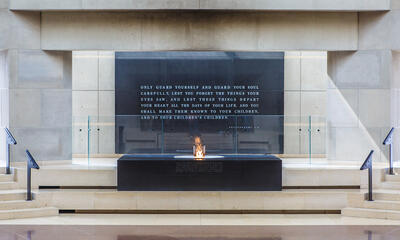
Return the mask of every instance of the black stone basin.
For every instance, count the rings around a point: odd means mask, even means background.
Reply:
[[[211,155],[203,159],[197,159],[189,155],[124,155],[118,161],[118,190],[123,191],[281,191],[282,187],[282,160],[272,155]]]

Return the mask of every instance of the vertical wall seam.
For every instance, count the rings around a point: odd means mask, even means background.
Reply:
[[[299,65],[299,78],[300,82],[299,91],[299,105],[300,113],[299,120],[300,126],[301,131],[299,135],[299,153],[302,154],[303,152],[302,136],[304,133],[303,125],[302,120],[302,114],[303,116],[302,107],[302,69],[302,59],[303,53],[304,52],[300,51]]]
[[[140,44],[139,46],[140,50],[144,51],[143,50],[143,33],[144,17],[145,19],[146,15],[141,15],[139,19],[140,23]]]
[[[42,44],[42,12],[40,12],[40,24],[39,28],[40,26],[40,32],[39,30],[40,34],[40,49],[43,49]]]
[[[357,12],[357,39],[356,37],[357,41],[357,52],[360,48],[360,12]]]
[[[97,152],[99,155],[100,151],[100,145],[99,147],[100,141],[100,134],[98,130],[96,129],[99,129],[99,124],[98,126],[100,119],[100,86],[100,51],[97,51],[97,68],[98,66],[97,71],[98,69],[97,75],[98,73],[97,79],[98,83],[97,92],[97,98],[98,108],[97,115],[98,113],[97,120],[97,125],[95,131],[96,133],[97,131]]]

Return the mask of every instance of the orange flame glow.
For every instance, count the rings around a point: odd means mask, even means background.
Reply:
[[[195,145],[193,146],[193,150],[194,158],[197,160],[202,160],[205,156],[205,146],[203,145],[202,144],[200,137],[195,137]]]

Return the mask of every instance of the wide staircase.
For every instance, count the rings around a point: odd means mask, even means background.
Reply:
[[[374,218],[383,219],[400,220],[400,175],[385,175],[385,180],[382,184],[380,188],[374,189],[373,194],[373,201],[367,201],[367,193],[363,192],[358,194],[349,195],[348,202],[348,207],[342,210],[342,215],[345,216],[355,217]],[[398,168],[396,173],[400,172]]]
[[[21,185],[16,182],[14,174],[4,174],[4,170],[2,168],[0,171],[0,220],[9,219],[26,218],[41,217],[50,216],[54,216],[58,215],[58,209],[53,207],[46,207],[44,202],[39,201],[41,200],[36,200],[37,195],[34,193],[34,201],[26,201],[26,190],[20,188]]]

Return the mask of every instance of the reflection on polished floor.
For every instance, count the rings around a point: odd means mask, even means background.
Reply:
[[[396,220],[365,218],[348,217],[338,214],[61,214],[57,216],[35,218],[0,220],[0,226],[5,225],[27,225],[31,226],[36,225],[79,225],[83,226],[94,225],[102,226],[106,225],[121,226],[123,225],[132,226],[210,226],[214,225],[219,226],[275,226],[324,225],[328,226],[332,225],[359,226],[386,226],[391,225],[400,227],[400,221]]]
[[[7,240],[24,239],[29,240],[52,240],[54,239],[63,240],[121,240],[186,240],[190,239],[197,240],[212,240],[216,239],[225,240],[239,240],[243,239],[256,240],[326,240],[370,240],[374,239],[387,240],[392,240],[399,239],[400,231],[400,227],[388,226],[238,226],[133,226],[33,226],[21,225],[19,226],[0,226],[0,240]]]

